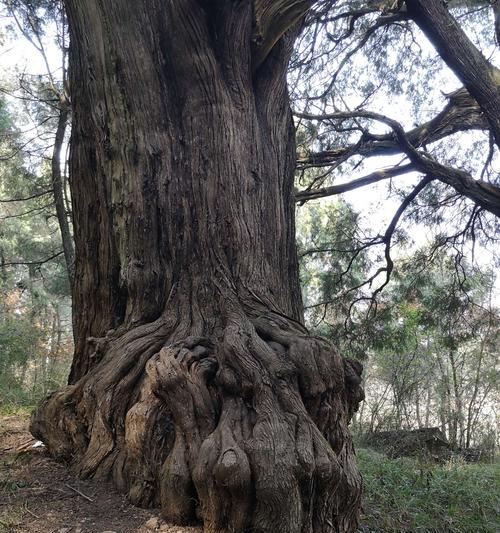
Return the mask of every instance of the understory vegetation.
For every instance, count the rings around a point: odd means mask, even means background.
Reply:
[[[499,461],[470,464],[457,460],[438,465],[425,459],[404,458],[390,459],[384,455],[368,449],[358,449],[357,456],[358,462],[364,481],[363,526],[360,531],[367,533],[426,532],[433,533],[495,533],[498,529],[498,515],[500,508],[500,465]]]
[[[43,295],[17,288],[9,290],[0,288],[0,350],[2,354],[0,361],[0,405],[3,410],[10,408],[35,406],[37,402],[66,381],[71,359],[72,342],[67,324],[61,323],[63,312],[68,312],[67,308],[57,306],[49,301],[43,302]],[[33,298],[42,300],[42,302],[34,302]],[[68,303],[63,301],[63,306]]]

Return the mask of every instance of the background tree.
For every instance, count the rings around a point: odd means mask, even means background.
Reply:
[[[306,314],[314,331],[335,340],[345,354],[358,357],[366,362],[363,384],[367,397],[356,417],[354,429],[361,434],[378,430],[411,429],[438,426],[456,449],[478,446],[489,452],[495,448],[497,440],[494,412],[496,406],[499,310],[495,306],[495,276],[491,267],[472,265],[451,252],[435,251],[431,254],[427,248],[418,249],[406,236],[406,248],[399,246],[393,282],[380,296],[376,315],[365,313],[369,305],[363,298],[360,282],[368,277],[376,257],[359,246],[360,229],[357,223],[360,216],[340,200],[322,206],[312,204],[301,216],[298,231],[299,253],[301,260],[301,279],[305,296]],[[474,417],[474,429],[469,425]]]
[[[40,74],[19,67],[9,71],[6,65],[1,74],[1,103],[4,119],[0,131],[0,250],[2,274],[1,305],[5,379],[2,384],[2,401],[32,403],[64,382],[72,346],[69,289],[67,278],[71,268],[72,241],[69,218],[71,210],[66,186],[67,176],[64,163],[65,139],[67,121],[61,101],[66,74],[66,37],[64,17],[59,1],[12,1],[2,2],[2,18],[9,22],[4,26],[5,54],[9,53],[10,44],[21,38],[27,43],[33,57],[42,65]],[[55,68],[48,34],[54,38],[61,53],[62,68]]]
[[[50,182],[44,191],[38,191],[32,194],[37,197],[50,195],[53,199],[53,207],[56,215],[61,236],[62,249],[67,267],[67,271],[71,284],[74,270],[74,249],[70,219],[68,215],[71,211],[67,185],[67,167],[64,154],[69,126],[70,110],[67,77],[67,60],[68,44],[67,25],[64,10],[59,0],[7,0],[3,2],[7,14],[13,22],[12,30],[21,34],[31,46],[33,52],[39,56],[44,67],[44,74],[33,76],[23,72],[4,87],[2,92],[12,99],[20,101],[29,126],[24,133],[24,140],[16,149],[20,151],[25,159],[29,158],[33,169],[42,165],[50,166],[45,171],[50,177]],[[50,30],[55,29],[55,41],[60,54],[60,65],[54,70],[46,37],[47,26]]]
[[[47,195],[35,192],[45,188],[50,179],[50,170],[45,166],[36,169],[23,149],[24,141],[16,126],[16,117],[12,115],[4,100],[0,100],[1,123],[0,128],[0,343],[1,359],[0,402],[22,402],[32,404],[64,381],[71,349],[71,324],[69,291],[66,268],[60,249],[60,240],[57,221],[52,216],[51,204],[47,200]]]

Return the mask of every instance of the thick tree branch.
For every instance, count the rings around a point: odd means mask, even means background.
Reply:
[[[340,194],[384,180],[410,172],[414,170],[414,166],[408,163],[407,165],[399,166],[384,170],[379,170],[361,178],[356,179],[346,183],[313,190],[300,191],[295,196],[296,202],[302,202],[334,195]]]
[[[255,26],[254,35],[254,69],[257,69],[264,61],[271,50],[284,33],[298,23],[307,12],[311,6],[312,0],[254,0],[254,22]]]
[[[500,217],[500,188],[486,182],[480,180],[476,180],[467,172],[449,167],[441,164],[427,156],[418,152],[409,142],[402,127],[398,122],[378,114],[372,114],[372,118],[380,121],[390,126],[394,131],[396,138],[401,145],[405,153],[418,170],[425,174],[430,178],[437,179],[451,186],[461,194],[465,196],[486,210]]]
[[[473,201],[477,205],[500,218],[500,188],[482,180],[476,180],[467,172],[443,165],[433,160],[423,157],[422,156],[420,161],[414,165],[422,172],[454,188],[457,192]]]
[[[398,122],[383,116],[373,114],[373,118],[382,122],[390,126],[394,131],[395,136],[402,146],[405,153],[418,170],[425,174],[430,178],[439,180],[453,187],[456,191],[470,199],[478,205],[500,218],[500,188],[481,180],[476,180],[467,172],[443,165],[425,155],[418,152],[409,142],[402,127]]]
[[[443,0],[406,0],[406,4],[408,13],[432,43],[441,57],[453,71],[476,100],[486,116],[498,146],[500,146],[500,71],[489,62],[470,40],[455,19],[449,12]]]
[[[457,132],[473,130],[489,130],[489,125],[481,109],[464,87],[447,95],[449,101],[442,111],[429,121],[405,133],[407,139],[414,148],[431,144]],[[330,164],[334,164],[340,159],[348,155],[360,155],[366,157],[395,155],[402,152],[402,148],[391,133],[383,135],[365,134],[359,143],[334,150],[330,150],[312,154],[298,159],[297,163],[302,166],[324,166]],[[309,120],[333,121],[347,119],[359,116],[357,112],[351,113],[336,113],[319,115],[295,112],[295,116]]]
[[[431,178],[440,180],[453,188],[462,195],[470,199],[478,205],[500,218],[500,188],[496,186],[481,180],[476,180],[467,172],[443,165],[432,159],[428,156],[419,152],[412,144],[400,123],[381,114],[367,111],[357,111],[355,112],[337,113],[333,115],[339,118],[351,117],[366,118],[381,122],[389,126],[393,131],[393,140],[400,146],[401,152],[405,153],[415,169]]]

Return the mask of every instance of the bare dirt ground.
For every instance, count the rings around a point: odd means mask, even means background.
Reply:
[[[0,533],[150,533],[154,531],[164,533],[202,533],[199,528],[183,528],[167,524],[158,518],[154,510],[144,510],[130,505],[124,497],[116,492],[110,484],[94,481],[84,481],[79,479],[68,469],[50,458],[44,447],[32,448],[35,441],[28,431],[28,416],[0,416]]]

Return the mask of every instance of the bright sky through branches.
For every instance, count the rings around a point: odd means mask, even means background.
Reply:
[[[370,106],[370,110],[382,113],[397,120],[408,129],[434,116],[437,110],[442,109],[446,102],[445,94],[453,92],[462,85],[442,61],[441,66],[434,74],[432,90],[419,108],[417,117],[411,95],[404,93],[396,95],[382,88]],[[47,70],[43,57],[26,38],[21,35],[13,19],[2,11],[0,33],[2,40],[0,51],[1,77],[3,86],[13,88],[20,76],[47,76]],[[361,220],[365,231],[383,231],[398,208],[401,199],[388,193],[387,183],[381,182],[373,185],[348,192],[343,195],[344,199],[353,205],[355,210],[364,214]],[[335,184],[345,183],[401,161],[401,156],[367,158],[356,170],[343,170],[342,165],[335,179]],[[409,233],[415,244],[411,249],[394,249],[394,258],[406,256],[417,247],[430,244],[437,231],[443,231],[442,227],[431,230],[427,225],[403,222],[400,226]],[[44,45],[52,76],[59,80],[61,73],[61,54],[56,42],[55,27],[49,25],[44,38]],[[482,132],[468,132],[454,135],[455,150],[459,151],[475,140],[487,145],[487,136]],[[494,250],[475,245],[474,259],[483,265],[490,266],[500,260]],[[360,85],[370,79],[370,64],[366,56],[358,55],[356,61],[356,71],[362,73],[358,81]],[[423,56],[436,57],[436,51],[423,35],[415,29]],[[414,173],[394,179],[394,185],[407,187],[418,183],[418,174]],[[500,50],[493,46],[482,51],[494,64],[500,65]],[[352,109],[359,105],[360,95],[347,94],[343,96],[346,109]],[[477,43],[481,40],[474,30],[474,26],[469,26],[468,30],[471,38]],[[373,133],[384,133],[388,128],[383,125],[374,125]],[[500,172],[498,153],[492,164],[494,172]],[[21,125],[22,130],[29,130],[37,125],[28,121]],[[303,111],[304,102],[298,101],[294,102],[295,110]],[[497,279],[496,300],[500,303],[500,281]],[[334,197],[316,201],[323,203],[335,202]],[[18,103],[14,97],[8,97],[15,109]],[[477,153],[478,160],[484,159],[485,154]],[[316,110],[312,106],[307,109],[313,114]],[[292,84],[302,82],[292,79]],[[472,255],[472,246],[468,252]],[[334,111],[327,108],[326,112]],[[389,63],[391,54],[389,50]]]

